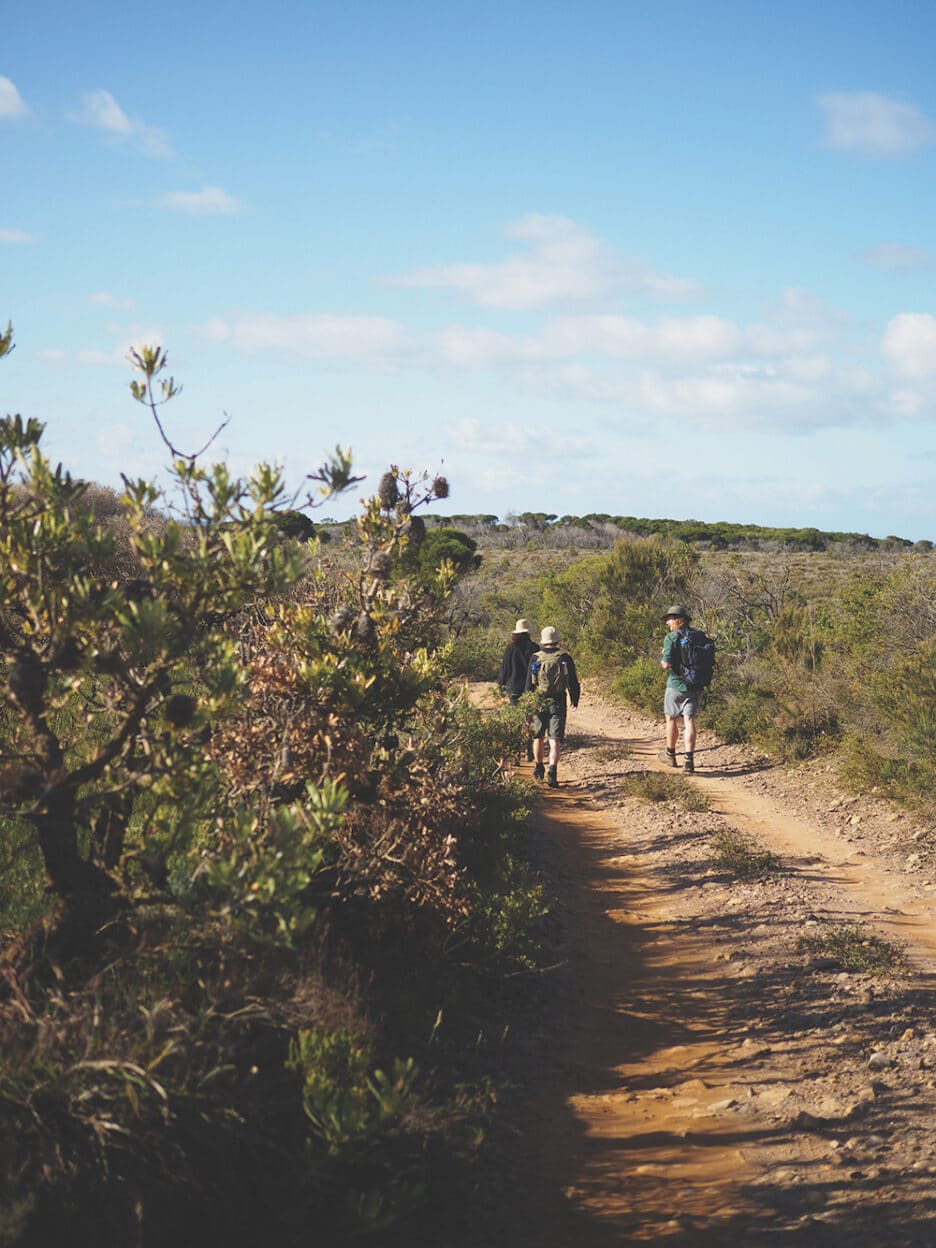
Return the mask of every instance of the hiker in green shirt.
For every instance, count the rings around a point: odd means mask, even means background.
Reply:
[[[696,739],[696,729],[695,718],[697,714],[700,690],[691,688],[681,679],[680,672],[679,630],[688,627],[691,617],[687,607],[675,603],[669,609],[664,618],[668,633],[664,640],[661,661],[661,665],[667,672],[664,700],[664,711],[666,722],[666,749],[659,754],[660,760],[672,767],[677,767],[676,750],[679,734],[679,719],[683,719],[684,731],[685,769],[687,773],[694,773],[694,754]]]

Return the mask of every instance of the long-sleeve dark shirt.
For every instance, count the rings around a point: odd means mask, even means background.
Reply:
[[[517,698],[524,692],[530,658],[536,650],[535,644],[528,634],[523,634],[509,642],[504,652],[497,680],[498,685],[502,688],[513,698]]]

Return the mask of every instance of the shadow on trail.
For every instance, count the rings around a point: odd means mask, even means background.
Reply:
[[[558,903],[550,924],[545,960],[559,969],[530,981],[526,1033],[515,1037],[510,1069],[517,1081],[508,1115],[518,1134],[502,1144],[499,1188],[444,1248],[600,1248],[648,1243],[684,1248],[781,1246],[785,1248],[919,1248],[936,1245],[936,1199],[930,1174],[907,1175],[901,1199],[879,1198],[881,1163],[860,1158],[835,1170],[827,1162],[810,1164],[805,1181],[794,1185],[772,1170],[753,1178],[740,1150],[790,1143],[803,1132],[803,1122],[778,1115],[702,1117],[697,1129],[675,1131],[655,1126],[652,1106],[696,1080],[708,1086],[730,1085],[734,1073],[751,1083],[751,1044],[764,1048],[765,1084],[808,1091],[809,1054],[835,1026],[848,1025],[842,1052],[864,1052],[887,1032],[890,1015],[912,1006],[925,1021],[936,1005],[932,987],[917,985],[884,1000],[856,996],[835,972],[805,968],[795,976],[785,964],[744,976],[743,941],[756,920],[744,905],[702,921],[659,918],[660,898],[671,900],[714,878],[696,864],[668,864],[633,875],[634,854],[664,857],[659,839],[624,843],[597,811],[582,810],[582,790],[561,789],[547,796],[537,817],[541,872]],[[818,1127],[825,1143],[845,1150],[857,1129],[864,1138],[885,1138],[895,1106],[912,1115],[912,1090],[884,1083],[875,1100],[863,1104],[859,1126],[850,1111],[822,1120]],[[712,961],[713,937],[728,934],[740,948],[742,965]],[[736,1167],[707,1184],[706,1167],[711,1157],[738,1156]],[[807,1058],[796,1067],[768,1066],[790,1044]],[[784,924],[765,922],[760,914],[759,940],[783,939]],[[650,1107],[642,1126],[636,1111],[615,1115],[622,1100]],[[700,833],[676,830],[668,834],[672,845]]]

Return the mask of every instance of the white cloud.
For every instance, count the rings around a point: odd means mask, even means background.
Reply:
[[[882,342],[882,352],[900,376],[912,379],[936,377],[936,317],[923,313],[903,313],[892,318],[888,324]]]
[[[388,318],[315,314],[286,317],[268,314],[238,316],[231,324],[216,318],[202,325],[199,331],[205,339],[218,343],[229,342],[239,352],[250,355],[267,350],[283,351],[308,359],[367,362],[378,365],[393,364],[413,355],[408,333],[399,323]]]
[[[126,312],[132,311],[135,306],[135,300],[131,298],[121,298],[108,292],[95,292],[88,297],[89,305],[103,307]]]
[[[932,252],[924,248],[891,243],[884,243],[857,253],[857,259],[870,267],[899,274],[908,274],[932,268],[934,263],[934,256]]]
[[[9,244],[13,245],[30,243],[38,240],[40,236],[20,229],[8,228],[0,228],[0,244]]]
[[[608,245],[576,222],[561,216],[530,215],[508,225],[507,234],[528,246],[526,252],[492,264],[456,264],[421,268],[392,279],[395,285],[411,288],[454,290],[481,306],[511,310],[529,310],[569,301],[599,301],[618,294],[628,293],[657,300],[683,300],[700,296],[700,288],[693,282],[659,272],[637,259],[616,257]]]
[[[817,97],[824,115],[826,127],[825,145],[835,150],[850,151],[869,157],[897,157],[907,155],[936,140],[936,124],[915,107],[874,92],[830,92]]]
[[[0,76],[0,119],[9,119],[14,120],[27,116],[28,110],[14,83],[8,77]]]
[[[157,327],[140,324],[125,329],[116,343],[111,349],[81,349],[70,351],[58,348],[44,348],[36,351],[33,356],[38,360],[63,366],[102,367],[120,366],[127,369],[129,374],[130,367],[128,357],[131,348],[138,349],[141,344],[161,343],[164,339],[162,331]]]
[[[241,211],[242,203],[219,187],[206,186],[197,192],[169,192],[156,202],[160,206],[192,216],[235,215]]]
[[[656,321],[614,314],[544,317],[536,327],[516,334],[479,325],[411,326],[393,318],[316,313],[294,316],[241,312],[229,318],[208,320],[194,331],[203,340],[246,356],[271,352],[358,369],[416,368],[444,376],[496,370],[518,393],[565,404],[586,402],[604,405],[612,419],[633,432],[664,419],[716,430],[763,430],[802,433],[841,427],[884,427],[897,421],[933,419],[936,410],[936,316],[906,313],[894,318],[877,341],[840,311],[802,289],[784,291],[762,321],[746,324],[713,314],[657,317]],[[506,450],[524,437],[511,427],[498,431],[498,448]],[[549,227],[527,222],[531,234]]]
[[[102,131],[116,142],[124,142],[133,146],[145,156],[163,159],[171,157],[172,153],[166,132],[128,115],[109,92],[102,88],[81,93],[81,105],[78,111],[67,115],[70,121]]]
[[[461,420],[454,430],[454,442],[460,453],[486,456],[511,456],[524,455],[537,442],[538,432],[536,428],[512,422],[497,425],[485,424],[474,418]],[[597,452],[593,439],[582,435],[553,432],[550,437],[550,451],[554,453],[559,462],[569,458],[593,458]],[[510,471],[515,471],[515,460],[510,461]]]

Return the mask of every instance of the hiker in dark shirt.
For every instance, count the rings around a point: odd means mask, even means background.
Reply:
[[[558,787],[557,767],[565,734],[567,704],[576,709],[580,696],[580,686],[572,656],[560,649],[560,638],[557,628],[549,626],[542,630],[539,649],[530,662],[526,685],[527,690],[537,690],[540,703],[533,720],[534,779],[543,779],[545,774],[549,787]],[[544,739],[548,736],[549,742],[548,771],[544,767]]]
[[[507,695],[511,705],[517,704],[526,687],[526,680],[531,657],[536,651],[536,646],[530,634],[530,623],[526,618],[517,619],[511,638],[504,652],[497,680],[498,685]],[[533,761],[533,746],[528,734],[524,732],[524,741],[527,761]]]
[[[536,650],[536,646],[530,635],[530,622],[524,618],[517,620],[514,630],[504,652],[497,680],[498,685],[507,695],[511,704],[517,703],[525,688],[530,659]]]

